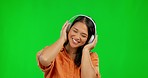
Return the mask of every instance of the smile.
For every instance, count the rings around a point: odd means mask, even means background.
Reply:
[[[80,42],[75,40],[75,39],[72,38],[72,39],[74,43],[75,44],[81,43]]]

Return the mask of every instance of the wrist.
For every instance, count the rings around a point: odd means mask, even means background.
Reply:
[[[65,40],[62,36],[59,40],[60,43],[64,44],[65,42]]]
[[[82,53],[84,53],[88,52],[89,54],[90,50],[86,49],[83,49]]]

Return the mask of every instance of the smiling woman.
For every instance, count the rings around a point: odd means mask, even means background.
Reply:
[[[84,15],[79,15],[73,22],[72,24],[71,24],[67,22],[63,25],[61,36],[55,43],[51,45],[46,47],[37,53],[37,58],[39,66],[43,71],[45,74],[45,78],[100,78],[99,68],[98,63],[98,57],[96,53],[90,52],[95,46],[97,42],[96,30],[95,31],[96,25],[93,20],[89,17]],[[95,35],[95,39],[94,37]]]

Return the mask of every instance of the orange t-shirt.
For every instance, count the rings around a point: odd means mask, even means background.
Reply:
[[[41,64],[38,59],[38,64],[40,68],[41,68],[44,73],[44,77],[47,78],[81,78],[81,66],[79,67],[76,66],[74,62],[67,53],[65,48],[61,48],[63,49],[59,52],[54,61],[52,61],[50,65],[46,67],[42,65]],[[92,53],[92,51],[90,54],[92,62],[92,64],[95,66],[93,67],[98,67],[98,57],[96,53]],[[95,69],[97,71],[95,71],[97,76],[99,77],[97,78],[100,78],[100,74],[99,74],[97,69]],[[42,49],[41,51],[43,51]]]

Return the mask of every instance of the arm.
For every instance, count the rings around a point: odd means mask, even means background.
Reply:
[[[93,43],[86,45],[83,49],[82,54],[81,67],[81,77],[84,78],[98,78],[96,74],[96,70],[98,70],[98,67],[94,67],[94,64],[93,66],[92,61],[90,55],[90,51],[95,45],[97,41],[97,36],[94,41],[93,42]],[[99,74],[99,71],[98,72]],[[86,73],[87,73],[87,74],[86,75]]]
[[[55,43],[50,46],[47,47],[39,53],[38,52],[39,55],[37,57],[42,65],[45,66],[49,66],[50,64],[55,58],[62,48],[65,41],[67,40],[66,35],[66,29],[69,24],[67,23],[69,22],[66,22],[63,27],[62,29],[61,36]]]

